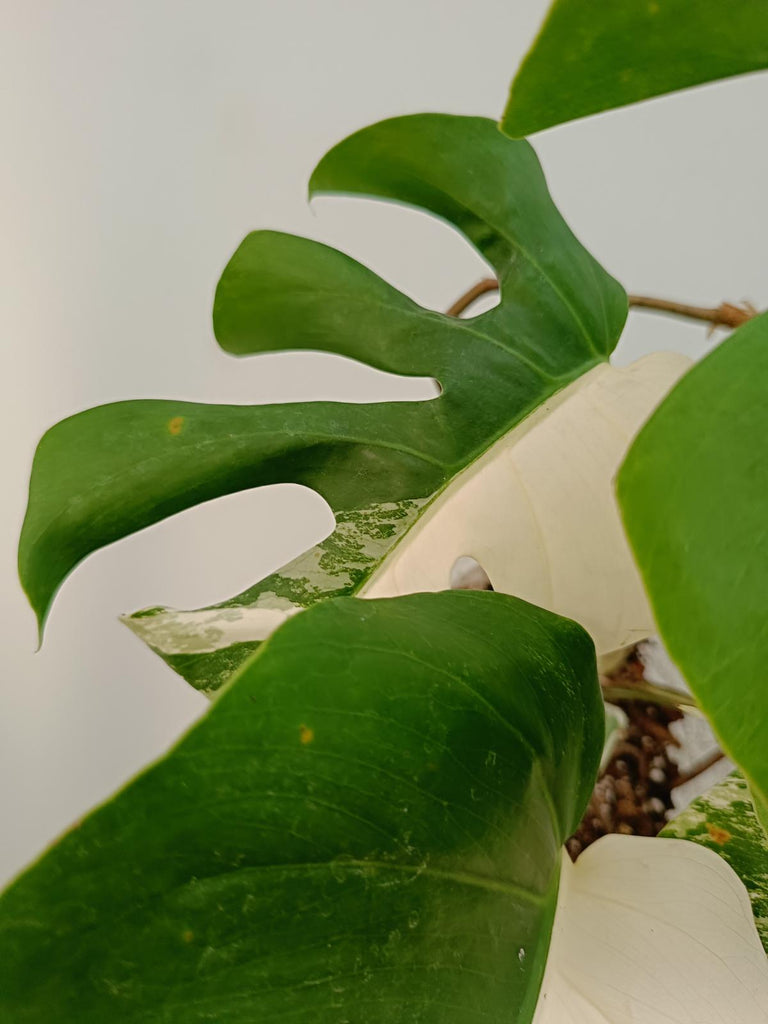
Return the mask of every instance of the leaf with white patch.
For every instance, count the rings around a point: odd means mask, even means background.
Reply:
[[[621,370],[602,364],[544,403],[517,428],[506,435],[447,486],[360,593],[366,598],[448,588],[451,565],[462,555],[470,555],[484,568],[495,591],[511,594],[579,621],[591,634],[599,654],[608,654],[645,638],[653,631],[653,622],[641,584],[634,568],[611,492],[612,480],[635,433],[671,386],[691,363],[683,356],[660,352]]]
[[[757,816],[746,780],[737,773],[733,773],[695,800],[666,826],[662,833],[665,837],[688,840],[706,847],[721,856],[733,869],[742,881],[748,892],[757,929],[764,947],[768,953],[768,840]]]
[[[627,1024],[758,1024],[768,1012],[768,970],[742,884],[723,860],[691,843],[632,837],[602,838],[572,866],[560,849],[584,810],[596,773],[604,724],[593,647],[579,626],[512,598],[492,593],[450,592],[367,602],[345,599],[321,602],[275,632],[174,750],[67,834],[0,897],[0,1017],[22,1024],[193,1024],[279,1020],[420,1021],[424,1024]]]
[[[647,357],[624,370],[601,364],[554,396],[491,447],[428,502],[386,506],[343,518],[332,537],[244,594],[221,605],[193,612],[157,608],[124,618],[126,624],[193,684],[211,693],[253,648],[242,641],[261,641],[277,623],[323,593],[323,572],[332,562],[327,548],[335,549],[335,580],[364,598],[449,589],[452,566],[464,555],[477,560],[496,591],[515,595],[580,622],[590,632],[601,657],[644,638],[654,630],[653,619],[625,539],[613,496],[612,481],[632,438],[657,403],[690,363],[682,356],[666,353]],[[371,537],[371,529],[398,515],[408,530],[392,549]],[[366,575],[364,558],[369,553],[372,567]]]
[[[216,291],[214,326],[220,345],[235,355],[299,348],[337,352],[394,373],[436,376],[441,395],[430,401],[357,405],[323,402],[238,408],[143,400],[100,407],[61,422],[42,439],[35,460],[20,550],[20,576],[42,623],[58,586],[86,554],[186,507],[237,490],[282,481],[301,483],[321,493],[333,510],[337,527],[327,539],[273,575],[219,606],[191,612],[151,608],[127,618],[128,624],[192,684],[211,693],[279,622],[318,600],[341,595],[381,596],[448,587],[453,561],[466,554],[479,560],[495,587],[580,619],[604,654],[648,635],[652,621],[616,516],[610,481],[631,437],[686,365],[680,357],[656,356],[621,372],[606,365],[626,318],[626,294],[576,240],[551,201],[538,161],[528,144],[503,138],[491,121],[475,118],[421,115],[390,120],[358,132],[329,152],[312,175],[311,192],[357,193],[416,205],[452,223],[495,267],[501,286],[499,306],[473,319],[456,319],[422,308],[354,260],[317,242],[269,231],[249,234],[231,260]]]
[[[564,857],[552,942],[534,1024],[706,1024],[755,1024],[768,1019],[768,964],[756,931],[746,890],[734,871],[717,855],[694,844],[626,836],[606,836],[587,849],[573,865]]]

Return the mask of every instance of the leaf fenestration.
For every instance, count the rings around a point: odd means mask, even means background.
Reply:
[[[217,289],[213,324],[222,347],[236,354],[302,348],[337,352],[395,372],[436,376],[443,390],[436,400],[365,405],[325,402],[243,407],[160,401],[121,402],[80,413],[52,428],[41,440],[35,459],[19,556],[20,576],[42,626],[54,595],[69,572],[92,551],[204,500],[269,483],[294,482],[313,488],[328,501],[337,519],[336,533],[292,565],[223,607],[248,606],[254,623],[262,611],[289,610],[325,596],[354,593],[406,533],[428,501],[464,468],[551,396],[606,359],[621,332],[627,309],[624,291],[579,244],[552,203],[538,162],[528,143],[506,140],[488,119],[419,114],[395,119],[362,130],[332,149],[313,174],[311,190],[375,195],[417,205],[449,220],[494,262],[502,281],[501,305],[481,316],[462,321],[420,307],[354,260],[317,242],[269,231],[249,234],[230,262]],[[238,637],[237,643],[258,640],[264,631],[257,623],[253,636]],[[212,678],[222,679],[221,665],[212,666]]]

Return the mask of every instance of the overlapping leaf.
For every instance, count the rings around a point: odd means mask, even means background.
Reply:
[[[577,620],[589,630],[601,656],[647,637],[654,629],[650,608],[628,548],[613,497],[613,479],[634,433],[688,362],[683,358],[661,353],[620,371],[602,364],[552,398],[454,478],[430,502],[381,508],[371,525],[384,536],[377,550],[386,554],[376,567],[372,540],[359,530],[360,515],[339,514],[337,530],[331,538],[252,590],[221,606],[192,612],[156,608],[124,619],[131,629],[195,685],[209,693],[256,644],[290,614],[323,595],[325,587],[349,580],[350,588],[363,597],[389,597],[412,592],[445,590],[450,586],[451,568],[460,557],[470,555],[484,567],[493,587]],[[397,522],[409,531],[387,552]]]
[[[231,407],[155,401],[127,402],[100,407],[65,420],[45,435],[36,456],[20,551],[21,578],[42,623],[58,586],[75,565],[93,550],[198,502],[243,489],[280,481],[300,482],[322,493],[336,514],[337,528],[330,538],[272,577],[210,613],[174,613],[170,621],[145,611],[133,624],[153,629],[154,645],[203,688],[213,689],[284,615],[326,596],[357,592],[437,493],[459,472],[551,396],[608,357],[627,315],[625,293],[578,243],[551,202],[536,156],[527,144],[504,139],[490,120],[421,114],[384,122],[353,135],[325,156],[312,177],[311,192],[334,191],[372,195],[417,205],[451,222],[493,263],[502,285],[500,306],[472,320],[458,320],[420,307],[354,260],[319,243],[269,231],[248,235],[226,269],[215,297],[215,330],[222,346],[238,354],[310,347],[340,353],[394,372],[436,376],[443,392],[433,401],[365,405],[334,403]]]
[[[768,747],[764,730],[768,715],[768,478],[768,408],[765,398],[768,381],[768,314],[742,326],[682,379],[639,434],[618,476],[618,494],[626,526],[667,650],[684,675],[729,755],[741,766],[750,783],[758,811],[764,815],[768,798]]]
[[[756,932],[747,892],[734,871],[712,852],[695,845],[664,839],[611,835],[596,841],[572,866],[565,857],[551,947],[534,1024],[714,1024],[755,1024],[768,1018],[768,963]]]
[[[597,770],[604,727],[592,643],[577,625],[504,595],[455,592],[370,602],[344,599],[320,603],[276,632],[171,754],[69,833],[0,898],[0,1018],[20,1024],[175,1024],[342,1020],[388,1023],[397,1020],[464,1024],[470,1020],[526,1023],[532,1017],[545,964],[555,904],[562,842],[579,820]]]
[[[555,0],[536,40],[513,81],[509,100],[502,122],[502,129],[513,137],[522,137],[564,122],[700,84],[768,67],[768,7],[763,0],[734,0],[726,5],[720,0],[615,0],[598,8],[588,0]]]
[[[733,773],[695,800],[666,826],[661,835],[666,837],[691,841],[714,851],[732,867],[747,889],[757,930],[765,949],[768,954],[768,839],[757,817],[746,780],[737,773]]]

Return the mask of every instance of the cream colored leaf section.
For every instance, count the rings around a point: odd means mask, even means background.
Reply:
[[[592,635],[599,655],[606,656],[653,633],[652,614],[624,535],[613,490],[614,477],[635,434],[667,392],[692,363],[685,357],[674,353],[654,353],[623,369],[601,364],[549,400],[454,479],[432,503],[360,593],[369,598],[448,589],[452,565],[462,556],[472,557],[484,568],[495,590],[514,595],[580,622]]]
[[[768,964],[757,934],[746,889],[731,868],[713,852],[692,843],[624,836],[606,836],[588,849],[573,866],[565,856],[550,952],[533,1024],[764,1024],[768,1019]]]

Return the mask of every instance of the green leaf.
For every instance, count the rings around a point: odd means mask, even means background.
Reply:
[[[763,946],[768,954],[768,841],[757,817],[746,780],[737,773],[733,773],[697,799],[667,825],[661,834],[665,837],[688,840],[714,851],[730,865],[744,884],[749,894],[753,915]]]
[[[216,334],[224,349],[240,354],[304,347],[336,352],[397,373],[434,375],[443,391],[432,401],[363,405],[326,402],[244,407],[153,401],[127,402],[95,408],[56,425],[43,439],[36,454],[20,550],[20,577],[42,625],[55,592],[68,573],[92,551],[198,502],[271,482],[298,482],[321,493],[336,514],[337,529],[331,537],[280,572],[223,605],[216,617],[234,623],[227,646],[251,645],[264,637],[284,615],[326,596],[357,593],[444,487],[542,403],[606,360],[622,329],[627,307],[625,294],[575,239],[550,199],[539,163],[528,144],[505,139],[490,120],[442,115],[397,118],[360,131],[329,152],[312,177],[311,191],[357,192],[415,204],[450,221],[491,260],[501,279],[501,305],[471,320],[455,319],[420,307],[353,259],[316,242],[272,232],[249,234],[228,265],[217,290],[214,314]],[[207,689],[215,688],[244,646],[221,655],[218,640],[206,651],[177,639],[200,636],[199,622],[178,615],[166,630],[173,643],[154,638],[169,657],[195,660],[189,672]],[[130,621],[148,628],[163,610],[151,609]],[[209,674],[196,656],[214,654]]]
[[[22,582],[42,625],[56,588],[74,566],[90,552],[181,510],[220,495],[261,485],[286,481],[302,483],[321,492],[333,507],[352,505],[364,489],[369,502],[383,501],[402,490],[417,497],[426,496],[443,481],[446,471],[432,438],[426,422],[433,419],[428,404],[403,403],[401,411],[388,406],[350,406],[326,402],[248,407],[203,405],[181,401],[149,401],[121,402],[95,408],[62,421],[44,435],[35,454],[28,507],[20,543],[19,566]],[[406,440],[413,440],[419,447],[411,450]],[[420,425],[426,428],[418,441]]]
[[[555,0],[533,45],[515,77],[501,127],[511,137],[522,137],[567,121],[619,107],[681,89],[768,67],[768,7],[763,0],[736,0],[725,5],[721,0],[614,0],[597,8],[587,0]]]
[[[323,158],[310,179],[310,195],[344,193],[396,200],[430,211],[462,232],[495,269],[500,283],[500,305],[472,322],[473,327],[485,326],[539,365],[544,361],[550,372],[570,374],[575,363],[588,354],[598,359],[608,359],[626,318],[627,302],[623,289],[603,271],[572,234],[551,201],[535,152],[527,145],[511,145],[487,119],[425,115],[388,120],[358,132],[336,146]]]
[[[592,643],[576,624],[501,594],[450,592],[371,602],[345,599],[320,603],[273,634],[172,752],[70,832],[0,898],[0,1018],[19,1024],[172,1024],[233,1023],[272,1020],[393,1022],[531,1021],[543,973],[555,906],[562,842],[578,822],[596,774],[604,728]]]
[[[638,435],[618,476],[618,495],[628,535],[642,573],[666,647],[687,680],[729,756],[745,771],[758,805],[768,798],[768,749],[764,732],[768,714],[768,632],[765,627],[768,599],[768,411],[765,398],[768,375],[768,314],[744,325],[682,379]]]

